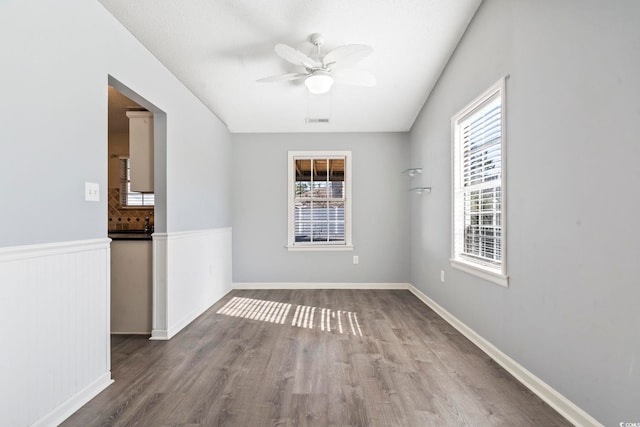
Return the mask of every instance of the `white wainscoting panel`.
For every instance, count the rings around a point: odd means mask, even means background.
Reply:
[[[154,234],[154,298],[152,339],[169,339],[200,315],[231,290],[232,260],[232,228],[223,228],[171,233]]]
[[[0,248],[0,323],[3,328],[0,356],[0,426],[56,426],[111,383],[110,364],[109,280],[110,276],[109,247],[110,239],[102,239]]]

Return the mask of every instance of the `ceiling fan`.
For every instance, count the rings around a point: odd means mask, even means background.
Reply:
[[[258,82],[275,82],[299,80],[304,80],[306,86],[311,93],[316,94],[328,93],[335,81],[342,83],[359,86],[370,87],[377,85],[375,77],[367,71],[354,68],[350,68],[371,54],[374,50],[370,46],[358,44],[350,44],[337,47],[322,58],[320,54],[320,48],[324,43],[324,38],[321,34],[315,33],[310,36],[309,40],[315,47],[315,53],[307,55],[285,44],[277,44],[274,50],[278,56],[295,65],[304,67],[305,71],[289,73],[259,79]]]

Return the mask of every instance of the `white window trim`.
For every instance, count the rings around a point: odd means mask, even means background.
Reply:
[[[451,254],[450,263],[452,267],[501,286],[508,287],[509,277],[507,273],[507,214],[506,185],[507,181],[506,174],[506,90],[506,77],[503,77],[496,82],[451,118],[451,175],[452,194],[451,201]],[[456,128],[459,121],[471,113],[496,94],[500,95],[502,104],[501,111],[501,221],[502,225],[501,234],[501,263],[499,268],[477,261],[468,260],[456,253],[455,238],[455,221],[456,207],[455,203],[456,185],[456,152],[458,143],[457,138],[458,133]]]
[[[352,193],[351,180],[352,172],[351,151],[288,151],[288,189],[287,193],[288,201],[287,207],[288,227],[288,238],[286,248],[290,251],[351,251],[354,249],[352,239],[352,212],[351,205]],[[328,158],[345,157],[345,190],[346,194],[345,201],[345,244],[318,243],[295,243],[294,208],[294,190],[295,186],[294,163],[294,158]]]

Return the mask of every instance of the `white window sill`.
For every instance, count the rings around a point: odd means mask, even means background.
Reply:
[[[288,251],[353,251],[355,246],[349,245],[288,245],[284,247],[286,247]]]
[[[509,276],[500,273],[495,271],[483,268],[478,265],[454,259],[449,259],[452,267],[470,274],[488,281],[495,284],[508,288],[508,282]]]

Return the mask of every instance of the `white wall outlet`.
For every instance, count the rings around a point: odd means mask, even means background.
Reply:
[[[356,255],[354,255],[353,258],[353,264],[355,265],[359,264],[359,257]]]
[[[99,184],[97,183],[85,182],[85,200],[88,201],[98,201],[100,200],[99,193]]]
[[[445,275],[444,270],[441,270],[440,275],[440,279],[443,284],[445,281]]]

